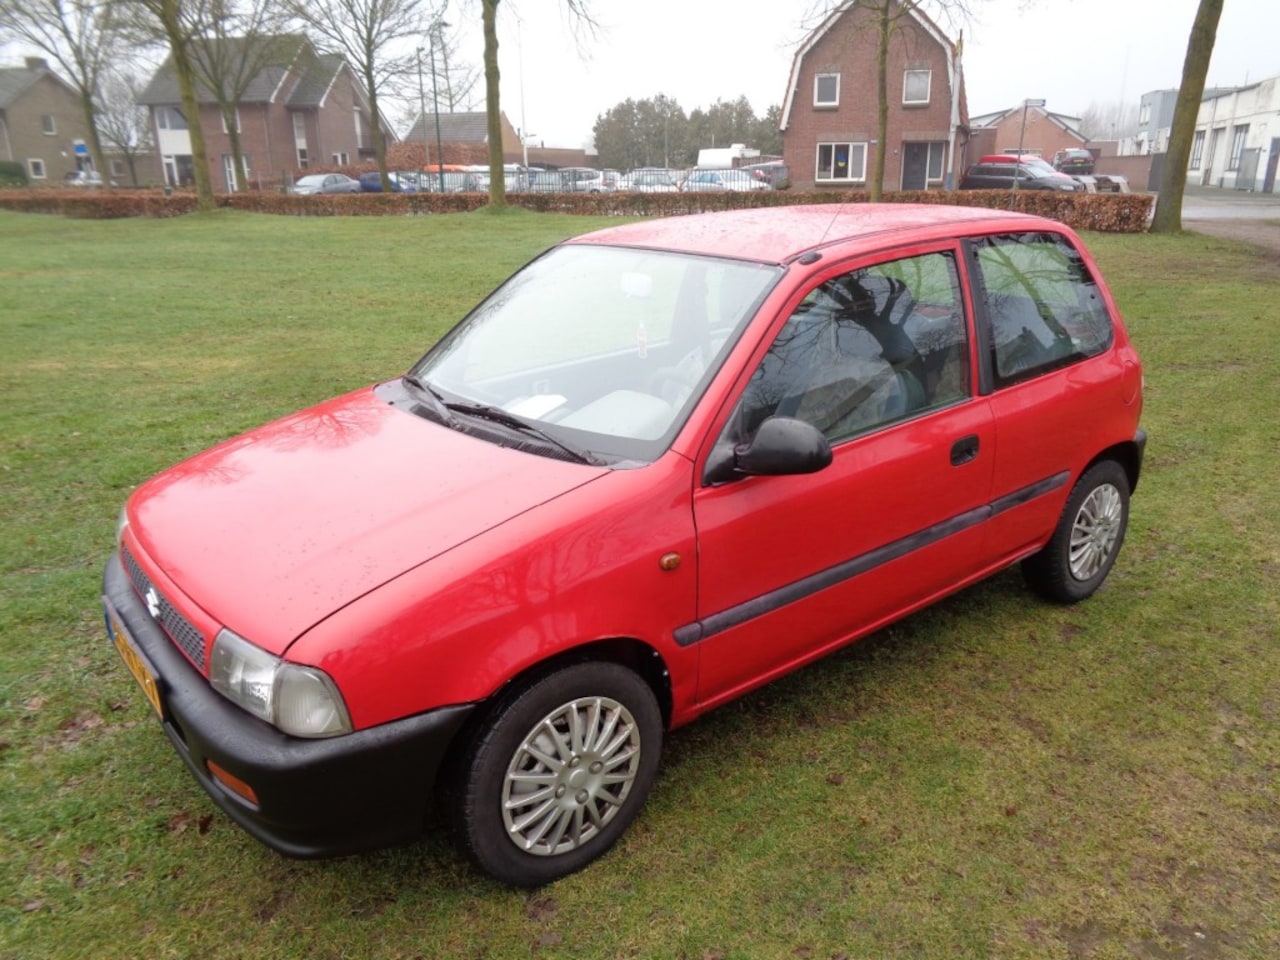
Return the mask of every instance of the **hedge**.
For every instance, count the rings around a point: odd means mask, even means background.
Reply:
[[[801,190],[741,192],[647,193],[622,192],[599,194],[554,193],[508,194],[508,204],[538,211],[589,215],[666,216],[764,206],[870,202],[867,191]],[[1156,197],[1148,194],[1090,194],[1049,191],[901,191],[884,194],[884,202],[938,204],[1006,209],[1049,217],[1078,230],[1120,233],[1144,232],[1149,224]],[[278,215],[305,216],[417,215],[472,211],[487,205],[486,194],[380,193],[299,196],[280,193],[253,191],[215,197],[217,207]],[[49,189],[0,192],[0,209],[91,219],[179,216],[196,210],[194,193],[135,190],[94,191]]]

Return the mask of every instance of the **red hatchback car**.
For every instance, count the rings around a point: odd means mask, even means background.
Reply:
[[[574,238],[539,256],[496,290],[406,373],[231,439],[143,483],[128,500],[103,588],[108,630],[187,767],[225,813],[265,844],[293,857],[331,856],[407,840],[422,832],[432,802],[441,803],[466,853],[480,868],[512,885],[539,885],[578,869],[610,848],[639,810],[656,775],[664,732],[1016,562],[1037,594],[1069,604],[1095,592],[1120,551],[1143,456],[1141,365],[1096,265],[1073,232],[1052,220],[972,208],[857,204],[760,209],[633,223]]]

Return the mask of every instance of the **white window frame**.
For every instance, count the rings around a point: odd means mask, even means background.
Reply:
[[[1229,171],[1238,171],[1242,161],[1242,156],[1247,143],[1249,128],[1249,124],[1235,125],[1232,129],[1232,137],[1227,169]]]
[[[1190,160],[1189,169],[1194,170],[1200,170],[1205,147],[1206,130],[1197,130],[1194,135]]]
[[[335,165],[346,166],[350,164],[349,153],[345,152],[336,152],[332,154],[332,161]]]
[[[840,84],[841,80],[839,72],[824,72],[814,75],[813,104],[816,109],[829,109],[838,107],[840,100]],[[821,82],[825,79],[835,79],[835,89],[834,98],[825,100],[820,99],[819,92]]]
[[[156,109],[156,121],[158,129],[163,130],[175,130],[180,131],[189,130],[189,124],[185,124],[185,117],[183,126],[175,126],[170,123],[170,116],[182,117],[175,107],[163,106]]]
[[[930,102],[931,94],[932,68],[909,68],[904,71],[903,88],[903,105],[926,105]],[[908,99],[908,90],[911,76],[924,73],[925,79],[925,90],[923,99]]]
[[[238,106],[234,108],[235,133],[239,133],[242,129]],[[222,129],[223,134],[228,134],[232,132],[228,128],[225,115],[219,110]]]
[[[867,178],[867,160],[868,144],[864,142],[834,141],[821,141],[816,144],[815,153],[815,183],[865,183]],[[846,176],[836,176],[836,155],[841,146],[847,150]],[[825,176],[822,164],[822,158],[824,147],[831,151],[831,158]],[[860,154],[860,162],[855,176],[853,159],[856,152]]]
[[[52,136],[57,135],[57,130],[56,117],[52,114],[43,114],[41,117],[41,127],[43,135]]]
[[[31,180],[43,180],[47,179],[47,169],[44,161],[40,158],[28,158],[27,163],[28,174]]]
[[[124,177],[127,173],[125,161],[117,158],[110,158],[108,162],[111,177]]]

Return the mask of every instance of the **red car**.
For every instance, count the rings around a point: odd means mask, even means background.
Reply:
[[[656,775],[664,732],[1014,563],[1037,594],[1069,604],[1100,587],[1120,551],[1143,456],[1141,365],[1096,265],[1074,233],[1055,221],[977,208],[859,204],[747,210],[627,224],[567,241],[535,259],[484,301],[406,373],[229,440],[147,481],[129,498],[103,587],[108,630],[190,771],[231,819],[280,852],[303,857],[341,854],[414,838],[437,801],[475,864],[509,884],[536,886],[577,870],[607,850],[637,813]]]

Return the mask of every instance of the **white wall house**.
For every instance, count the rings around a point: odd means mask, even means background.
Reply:
[[[1201,102],[1188,168],[1188,183],[1233,189],[1276,193],[1277,167],[1280,162],[1280,77],[1274,77],[1254,84],[1207,97]]]

